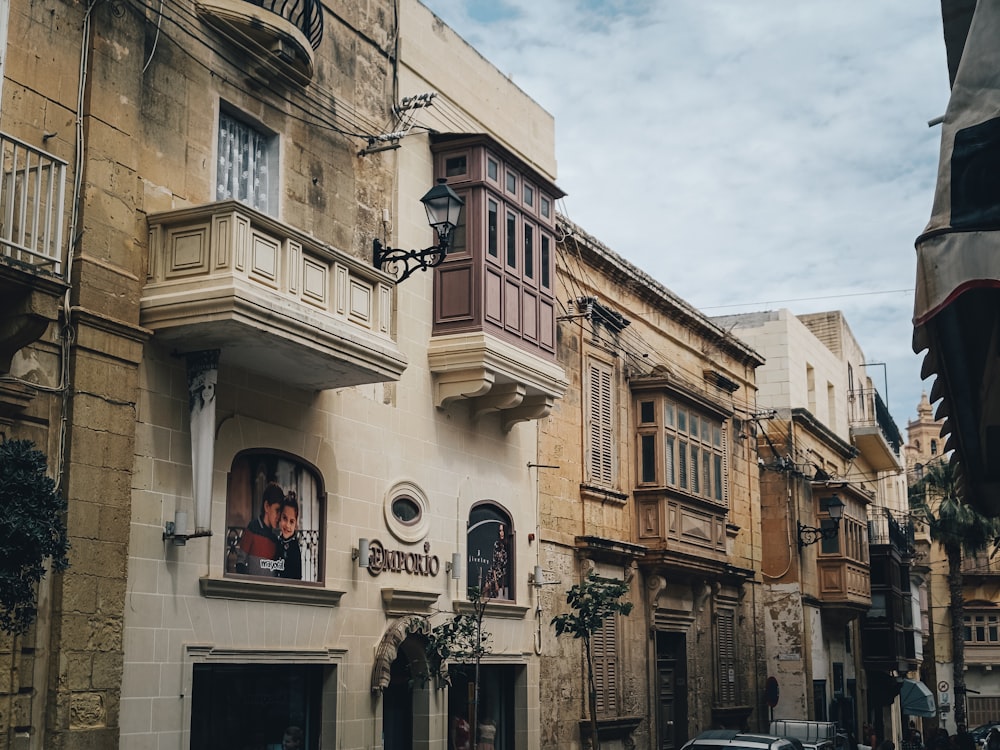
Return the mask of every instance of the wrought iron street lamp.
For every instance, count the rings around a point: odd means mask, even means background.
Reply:
[[[798,529],[798,545],[800,549],[824,539],[832,539],[838,537],[840,522],[843,516],[845,504],[834,494],[827,503],[826,508],[833,523],[833,526],[819,527],[806,526],[800,523],[797,524]]]
[[[401,265],[402,270],[397,277],[397,282],[403,281],[415,271],[436,267],[444,260],[449,249],[453,231],[458,224],[461,210],[464,202],[447,184],[446,179],[440,178],[435,186],[420,199],[425,207],[428,223],[437,232],[438,244],[422,250],[404,250],[384,246],[377,238],[373,242],[373,262],[375,267],[387,270],[386,266],[397,268]]]

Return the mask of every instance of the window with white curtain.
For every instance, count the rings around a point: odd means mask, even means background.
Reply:
[[[219,123],[218,158],[216,186],[216,200],[235,200],[262,212],[273,216],[277,215],[276,189],[277,185],[277,137],[236,118],[225,112],[220,112]]]

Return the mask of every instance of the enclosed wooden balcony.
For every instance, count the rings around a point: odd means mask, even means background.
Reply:
[[[390,335],[394,285],[392,277],[296,229],[232,200],[150,215],[147,282],[140,303],[141,324],[155,332],[154,340],[181,353],[219,348],[221,365],[232,365],[303,389],[320,390],[398,380],[407,363]]]

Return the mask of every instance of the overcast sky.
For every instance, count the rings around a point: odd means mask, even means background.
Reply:
[[[569,194],[559,205],[560,212],[709,316],[786,307],[795,313],[842,309],[869,362],[886,362],[886,368],[868,368],[902,432],[930,382],[920,382],[920,357],[910,351],[916,238],[928,221],[935,183],[941,128],[928,128],[928,121],[944,113],[949,92],[939,0],[470,0],[422,0],[436,14],[555,117],[559,186]]]

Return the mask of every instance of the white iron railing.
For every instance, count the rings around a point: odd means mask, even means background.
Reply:
[[[63,242],[65,189],[67,162],[8,135],[0,132],[0,154],[2,158],[2,172],[0,176],[0,256],[62,277],[64,270]]]

